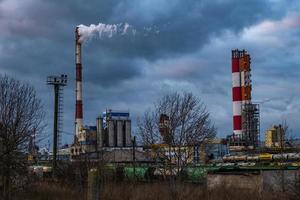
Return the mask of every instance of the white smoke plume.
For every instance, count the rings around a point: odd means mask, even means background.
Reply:
[[[79,28],[80,42],[84,42],[91,39],[95,37],[99,37],[101,39],[106,38],[110,38],[116,35],[129,35],[134,36],[139,35],[143,37],[147,37],[147,36],[160,33],[160,31],[158,27],[154,25],[146,27],[143,27],[143,29],[138,30],[134,27],[131,25],[127,23],[111,24],[107,24],[99,23],[98,25],[92,24],[88,26],[82,24],[77,26]]]
[[[115,35],[123,35],[130,34],[134,35],[136,34],[136,30],[132,26],[127,23],[113,24],[107,24],[99,23],[98,25],[92,24],[90,26],[82,25],[78,25],[80,38],[80,42],[83,42],[93,38],[94,37],[98,36],[101,39],[106,37],[110,38],[114,36]]]

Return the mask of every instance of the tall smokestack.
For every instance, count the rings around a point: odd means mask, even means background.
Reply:
[[[241,137],[242,131],[242,105],[241,86],[241,75],[239,65],[240,51],[238,50],[232,50],[232,91],[233,111],[233,130],[234,136]]]
[[[76,108],[75,115],[75,135],[77,139],[78,137],[79,131],[80,129],[83,125],[83,116],[82,97],[82,74],[81,55],[81,45],[79,31],[79,27],[76,27],[75,34],[75,52],[76,72],[76,91],[75,89],[76,95],[76,105],[75,110]]]
[[[238,138],[242,138],[242,135],[244,131],[242,124],[246,120],[242,118],[243,108],[246,104],[251,104],[251,76],[250,59],[250,55],[244,50],[241,51],[237,49],[232,51],[232,89],[233,111],[233,131],[234,135]]]

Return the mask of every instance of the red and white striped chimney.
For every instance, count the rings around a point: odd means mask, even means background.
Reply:
[[[79,133],[79,129],[83,126],[83,115],[82,96],[82,74],[81,55],[81,45],[79,31],[79,27],[76,27],[75,34],[75,52],[76,72],[76,91],[75,89],[76,94],[75,121],[75,135],[77,139]]]
[[[239,64],[240,52],[239,50],[232,50],[232,91],[233,111],[233,134],[238,138],[240,138],[242,134],[242,104],[241,85],[241,76]]]

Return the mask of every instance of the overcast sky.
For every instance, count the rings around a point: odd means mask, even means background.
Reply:
[[[287,121],[294,135],[300,138],[300,55],[300,0],[251,0],[247,1],[235,0],[88,0],[0,0],[0,73],[33,83],[44,103],[47,114],[48,134],[52,133],[53,107],[53,89],[45,83],[47,75],[68,74],[69,83],[64,92],[64,131],[70,133],[74,132],[75,83],[74,28],[80,24],[88,25],[102,23],[114,24],[127,22],[139,30],[149,27],[155,28],[159,33],[131,35],[100,39],[94,38],[83,45],[84,122],[88,125],[94,125],[97,116],[107,108],[130,110],[133,122],[158,98],[167,91],[191,91],[205,103],[218,130],[218,136],[223,137],[232,132],[231,71],[231,50],[236,48],[245,49],[250,53],[252,62],[253,102],[261,102],[261,134],[271,125]],[[72,134],[63,134],[63,142],[71,143],[73,139]]]

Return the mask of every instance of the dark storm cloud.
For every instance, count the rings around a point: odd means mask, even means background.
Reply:
[[[74,27],[79,24],[116,23],[127,22],[137,28],[137,33],[135,37],[127,35],[104,39],[93,39],[83,45],[83,65],[85,121],[94,122],[95,117],[107,107],[127,108],[131,110],[133,116],[137,116],[161,94],[172,89],[189,90],[200,96],[207,105],[220,131],[228,133],[231,129],[231,92],[230,49],[239,47],[248,49],[253,57],[254,71],[254,84],[261,86],[254,90],[254,96],[261,99],[267,96],[276,96],[278,91],[282,92],[289,96],[295,95],[297,88],[284,91],[287,87],[299,77],[300,72],[294,66],[298,66],[299,58],[292,53],[298,51],[299,37],[299,30],[283,29],[286,33],[278,37],[273,35],[276,30],[261,35],[259,31],[265,29],[264,25],[253,32],[251,28],[265,21],[279,21],[291,12],[297,12],[300,8],[294,0],[288,2],[271,0],[267,1],[257,0],[248,1],[230,0],[171,0],[92,0],[88,1],[78,0],[1,0],[0,5],[0,48],[1,72],[35,83],[48,108],[51,118],[51,94],[47,88],[36,83],[44,84],[47,75],[65,73],[69,75],[69,85],[66,89],[65,125],[68,132],[73,132],[74,106]],[[275,112],[283,112],[290,113],[289,103],[300,109],[294,100],[290,102],[270,102],[270,106],[266,103],[265,107]],[[271,92],[269,84],[273,82],[275,87],[280,89]],[[277,38],[282,38],[281,42],[271,40],[273,36]],[[144,31],[144,27],[153,29],[149,32]],[[282,55],[286,55],[279,62],[277,58]],[[257,40],[249,40],[253,34]],[[266,116],[270,119],[275,120],[274,116]],[[225,37],[229,31],[229,39]],[[283,82],[282,77],[289,80]],[[284,49],[288,45],[291,49]]]
[[[103,67],[110,70],[100,71],[99,83],[110,84],[104,77],[113,76],[115,81],[131,78],[130,73],[134,76],[140,74],[141,66],[137,67],[134,62],[130,63],[129,58],[135,59],[140,57],[151,60],[168,56],[187,53],[200,48],[204,44],[208,42],[210,37],[215,36],[225,30],[230,30],[237,32],[250,25],[262,19],[271,18],[277,18],[281,16],[285,13],[284,6],[281,12],[275,14],[271,14],[270,9],[277,7],[265,1],[256,0],[246,4],[240,1],[197,1],[193,0],[183,1],[172,1],[172,3],[164,0],[156,1],[137,1],[133,0],[121,1],[89,1],[89,3],[81,1],[68,0],[64,1],[41,1],[27,0],[22,3],[13,0],[7,2],[0,7],[3,12],[0,19],[1,24],[5,25],[6,34],[19,36],[20,38],[26,37],[32,39],[32,44],[22,45],[22,49],[18,49],[15,53],[31,49],[31,52],[26,52],[25,59],[21,61],[20,66],[26,64],[26,58],[34,59],[37,64],[39,59],[44,60],[39,64],[47,65],[45,55],[51,55],[55,59],[61,56],[61,52],[69,52],[62,55],[72,60],[73,33],[75,25],[82,24],[98,23],[100,21],[106,23],[111,23],[128,22],[134,25],[139,30],[143,30],[144,27],[150,27],[155,25],[160,30],[159,34],[150,34],[146,36],[142,33],[133,38],[123,37],[117,37],[111,40],[94,41],[97,45],[90,45],[89,50],[86,54],[94,55],[85,64],[88,66]],[[110,55],[106,55],[109,61],[102,63],[99,55],[101,50],[110,52]],[[52,49],[52,52],[48,50],[42,50],[41,53],[45,56],[39,57],[34,54],[35,52],[45,48]],[[54,43],[56,47],[39,40],[33,38],[39,38],[46,39]],[[242,12],[244,20],[237,20]],[[17,59],[12,67],[18,66]],[[57,45],[61,45],[60,49],[56,49]],[[128,70],[122,70],[128,66]],[[124,68],[120,67],[124,64]]]
[[[95,55],[95,58],[92,58],[88,63],[85,70],[86,72],[85,76],[89,78],[84,79],[86,82],[90,82],[98,86],[99,87],[118,87],[122,82],[122,81],[134,78],[141,75],[141,72],[137,65],[135,65],[134,61],[120,58],[116,59],[110,59],[102,61],[101,56],[97,57]],[[101,58],[98,61],[97,58]]]
[[[186,1],[172,1],[172,4],[168,1],[153,1],[156,3],[150,3],[150,1],[129,1],[118,6],[114,13],[113,18],[118,19],[124,19],[140,28],[146,25],[156,25],[160,31],[158,35],[137,38],[136,42],[139,48],[141,55],[146,56],[163,56],[170,53],[184,53],[195,50],[207,43],[210,37],[216,36],[226,30],[237,32],[250,25],[262,19],[271,18],[278,18],[285,14],[285,9],[275,15],[271,14],[272,6],[265,1],[256,0],[249,3],[238,1],[202,1],[188,0]]]
[[[123,40],[119,38],[108,42],[102,42],[102,46],[113,49],[117,56],[135,56],[144,57],[147,59],[155,59],[162,57],[191,52],[198,49],[208,42],[211,37],[214,37],[226,30],[237,32],[241,31],[242,29],[263,19],[274,19],[282,17],[285,13],[286,9],[282,7],[281,12],[272,13],[272,9],[276,9],[276,4],[271,4],[266,1],[255,0],[248,3],[240,1],[197,1],[193,0],[183,1],[173,1],[171,2],[163,0],[157,1],[139,1],[132,0],[128,1],[121,1],[121,3],[113,4],[114,7],[107,21],[103,20],[104,22],[115,23],[125,21],[136,27],[141,33],[144,27],[151,27],[160,31],[158,34],[137,34],[135,38],[127,39]]]
[[[62,37],[65,33],[64,27],[72,28],[78,24],[86,24],[102,22],[105,23],[112,23],[127,22],[136,26],[139,31],[146,27],[155,26],[160,30],[159,34],[153,34],[146,37],[142,34],[134,38],[134,43],[130,40],[115,40],[109,43],[103,42],[103,44],[116,49],[116,53],[128,56],[134,55],[147,57],[158,56],[163,56],[170,53],[183,53],[197,49],[207,42],[211,36],[215,36],[225,30],[230,30],[237,32],[250,25],[260,20],[268,18],[278,18],[285,14],[286,8],[282,7],[281,11],[274,14],[271,10],[276,9],[276,5],[271,4],[266,1],[254,0],[247,3],[240,1],[197,1],[193,0],[181,1],[176,0],[171,2],[165,0],[155,1],[151,1],[147,0],[143,1],[130,0],[122,1],[92,1],[87,2],[70,0],[60,1],[33,1],[27,0],[19,4],[13,0],[14,3],[9,4],[12,10],[17,9],[22,12],[16,15],[9,12],[4,12],[1,21],[6,25],[8,33],[26,36],[37,36],[44,37],[48,35],[55,37]],[[120,43],[124,48],[117,48]]]

